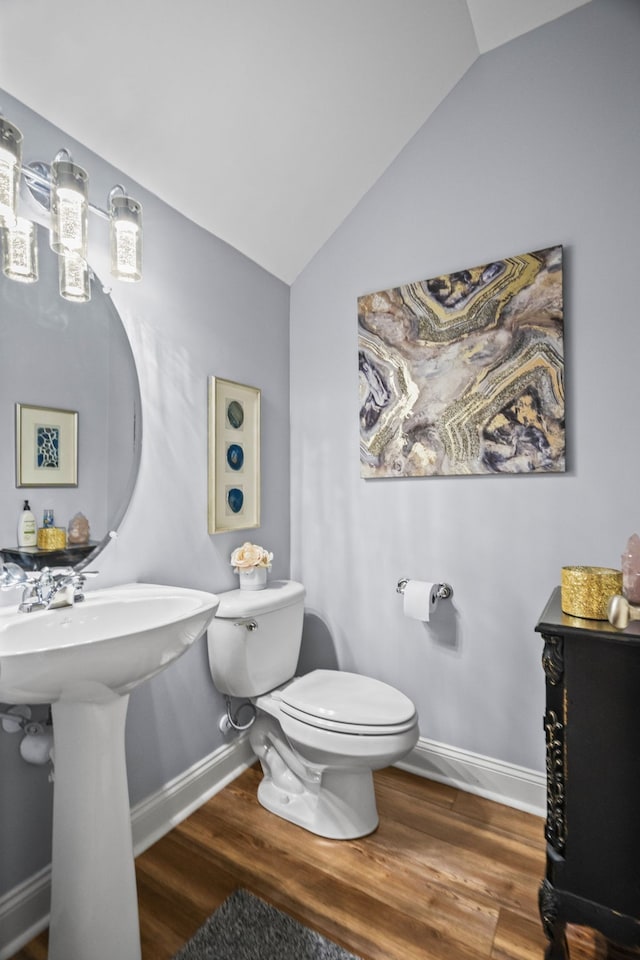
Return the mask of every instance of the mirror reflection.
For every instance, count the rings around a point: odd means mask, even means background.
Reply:
[[[39,279],[36,283],[19,283],[0,274],[0,553],[1,560],[19,563],[25,570],[57,565],[84,566],[104,548],[123,517],[133,491],[140,457],[141,414],[139,387],[134,360],[126,332],[110,296],[104,292],[98,277],[91,276],[91,300],[87,303],[73,303],[59,297],[58,257],[49,250],[48,230],[38,225]],[[18,547],[18,530],[26,499],[38,527],[36,545]]]

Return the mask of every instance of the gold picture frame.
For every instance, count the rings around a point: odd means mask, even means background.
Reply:
[[[212,376],[208,379],[208,529],[210,534],[254,528],[260,526],[260,411],[261,389]]]
[[[42,407],[28,404],[16,403],[16,487],[78,487],[78,411]]]

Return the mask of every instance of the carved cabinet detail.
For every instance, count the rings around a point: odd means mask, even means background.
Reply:
[[[634,623],[619,631],[606,622],[581,619],[562,613],[560,588],[554,591],[536,627],[544,642],[542,658],[546,691],[546,708],[543,722],[546,747],[547,811],[546,823],[547,865],[539,896],[540,915],[547,940],[546,960],[567,960],[566,923],[593,927],[606,938],[611,959],[623,948],[640,946],[640,624]]]

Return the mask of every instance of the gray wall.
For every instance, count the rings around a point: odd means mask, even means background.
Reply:
[[[143,204],[145,223],[145,275],[140,285],[114,284],[113,298],[127,328],[139,371],[143,413],[143,453],[136,490],[118,537],[92,565],[101,571],[95,587],[134,580],[181,585],[218,591],[238,586],[228,561],[232,549],[248,537],[274,551],[273,577],[289,574],[289,406],[288,287],[216,238],[203,231],[7,95],[1,95],[3,113],[22,129],[25,139],[25,160],[49,158],[64,145],[90,173],[90,199],[105,208],[109,188],[123,182]],[[210,678],[204,641],[200,641],[178,662],[131,695],[127,726],[127,749],[131,803],[141,800],[225,742],[216,725],[225,707]],[[260,529],[212,536],[207,533],[207,376],[216,375],[262,388],[262,525]],[[0,895],[50,862],[51,789],[45,768],[28,767],[19,757],[19,737],[0,732]],[[90,259],[100,276],[107,277],[107,229],[104,222],[91,217]],[[3,501],[17,496],[14,486],[2,490]],[[3,593],[0,603],[18,599]],[[3,352],[0,365],[12,362]],[[205,169],[201,189],[207,190]]]
[[[328,659],[395,684],[413,698],[420,710],[421,736],[539,771],[543,769],[541,642],[533,629],[564,564],[617,565],[627,537],[640,527],[638,500],[638,364],[640,348],[636,282],[640,249],[640,191],[638,187],[640,62],[640,6],[633,0],[596,0],[571,14],[481,57],[292,286],[291,304],[292,575],[305,581],[310,614],[305,642],[308,663]],[[564,475],[366,480],[359,478],[358,444],[357,296],[554,244],[564,244],[568,468]],[[456,592],[449,611],[442,604],[429,627],[403,617],[396,584],[400,577],[448,581]]]

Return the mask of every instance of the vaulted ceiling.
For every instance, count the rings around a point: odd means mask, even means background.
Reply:
[[[590,0],[182,0],[178,3],[157,0],[0,0],[0,86],[201,226],[215,234],[288,283],[294,279],[480,55]]]

